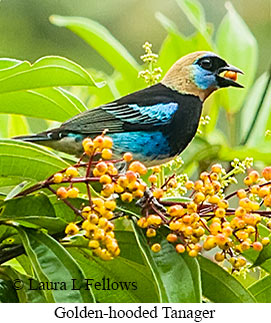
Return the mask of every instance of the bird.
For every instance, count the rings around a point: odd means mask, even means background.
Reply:
[[[180,154],[188,145],[196,134],[200,119],[204,102],[210,94],[219,89],[231,86],[240,88],[244,87],[236,81],[237,72],[243,74],[240,69],[229,64],[215,53],[206,51],[197,51],[184,56],[175,62],[159,83],[129,94],[113,101],[83,112],[73,117],[56,128],[32,135],[15,137],[14,139],[41,144],[72,155],[80,156],[83,152],[82,141],[87,137],[94,138],[107,129],[107,135],[113,139],[113,158],[121,158],[122,154],[126,152],[132,153],[134,158],[141,161],[148,167],[162,164],[171,160]],[[235,77],[227,77],[230,71]]]

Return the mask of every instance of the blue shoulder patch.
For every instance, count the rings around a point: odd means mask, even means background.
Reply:
[[[139,106],[135,104],[130,104],[129,107],[131,107],[134,111],[138,111],[140,113],[141,117],[130,118],[127,122],[136,122],[141,121],[145,123],[154,123],[158,122],[165,123],[169,121],[177,110],[178,108],[178,103],[172,102],[170,103],[162,103],[150,106]]]

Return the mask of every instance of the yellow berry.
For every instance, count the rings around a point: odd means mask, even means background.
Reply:
[[[210,196],[208,200],[209,203],[216,204],[220,201],[220,197],[217,195],[212,195],[214,196]]]
[[[215,212],[215,215],[220,218],[223,218],[225,216],[226,212],[224,208],[217,208]]]
[[[205,180],[209,179],[209,173],[207,172],[202,172],[200,175],[200,179],[204,181]]]
[[[271,207],[271,195],[268,195],[264,197],[264,205],[267,207]]]
[[[70,177],[74,177],[78,176],[78,172],[77,168],[73,167],[68,167],[65,173],[65,174]]]
[[[156,235],[156,230],[152,228],[148,228],[146,234],[146,236],[149,238],[157,236]]]
[[[103,143],[102,147],[105,148],[111,149],[113,145],[113,141],[110,137],[106,136],[103,137],[104,141],[103,139]]]
[[[107,200],[106,202],[105,200],[104,206],[108,209],[114,211],[116,207],[116,202],[113,200]]]
[[[180,244],[177,244],[175,248],[178,253],[184,253],[186,249],[185,249],[184,245]]]
[[[158,243],[156,243],[151,246],[151,250],[156,253],[160,251],[161,249],[161,245]]]
[[[218,207],[221,208],[227,209],[229,206],[229,204],[227,200],[220,200],[218,203]]]
[[[96,213],[93,213],[89,214],[87,218],[90,223],[97,224],[99,222],[99,218],[98,215],[94,214]]]
[[[77,198],[79,194],[79,192],[78,188],[74,187],[73,187],[69,189],[68,189],[67,193],[67,197],[70,198]]]
[[[106,175],[102,175],[99,180],[101,184],[111,184],[112,182],[112,180],[110,176],[105,174]]]
[[[188,252],[188,255],[191,257],[195,257],[199,254],[198,253],[196,250],[192,250]]]
[[[107,160],[111,158],[112,156],[112,150],[107,148],[104,148],[102,151],[101,157],[104,159],[108,159]]]
[[[137,220],[137,225],[142,228],[146,228],[148,227],[148,223],[146,218],[145,217],[141,217],[141,218]]]
[[[246,176],[243,181],[245,185],[249,186],[253,184],[253,183],[252,179],[248,176]]]
[[[91,213],[91,209],[90,206],[87,206],[83,208],[81,213],[84,218],[85,216],[85,218]]]
[[[79,231],[79,230],[78,226],[74,223],[70,223],[66,226],[65,233],[68,235],[74,235],[78,233]]]
[[[216,258],[214,259],[218,262],[222,262],[225,258],[224,254],[222,253],[216,253],[214,258]]]
[[[265,246],[269,244],[270,242],[270,238],[266,237],[265,237],[263,238],[262,238],[261,242],[263,246]]]
[[[53,178],[53,182],[57,184],[61,183],[63,179],[63,174],[61,173],[57,173],[55,174],[54,174]]]
[[[194,184],[194,188],[197,192],[198,191],[203,187],[203,182],[200,180],[199,180],[195,182]]]
[[[142,190],[138,189],[135,191],[133,191],[133,197],[138,199],[143,197],[144,196],[144,192]]]
[[[252,182],[255,183],[257,182],[260,176],[258,172],[254,170],[250,172],[249,175],[248,175]]]
[[[89,247],[93,249],[97,249],[100,245],[98,241],[96,240],[90,240],[88,244]]]
[[[153,225],[157,226],[161,224],[162,222],[162,220],[160,216],[153,214],[152,214],[148,216],[147,220],[149,225]]]
[[[203,193],[199,192],[197,192],[194,197],[194,199],[193,199],[196,204],[199,204],[204,201],[205,197],[205,195]]]
[[[121,194],[121,199],[123,202],[130,203],[133,199],[133,195],[131,193],[125,192]]]
[[[94,145],[92,139],[88,138],[85,138],[82,143],[85,153],[89,156],[90,155],[94,152]]]

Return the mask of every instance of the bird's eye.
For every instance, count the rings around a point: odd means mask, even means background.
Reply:
[[[210,59],[204,59],[200,62],[200,66],[204,68],[205,69],[211,69],[212,65],[212,63]]]

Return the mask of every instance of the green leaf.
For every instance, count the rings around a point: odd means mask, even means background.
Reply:
[[[83,39],[101,55],[106,59],[111,66],[112,66],[124,76],[131,81],[131,87],[139,82],[138,77],[138,71],[141,69],[135,60],[123,46],[119,41],[114,38],[107,29],[98,23],[92,20],[86,18],[76,17],[66,17],[55,15],[50,17],[51,23],[61,27],[65,27],[69,29],[75,33]]]
[[[271,122],[270,115],[271,104],[270,100],[271,92],[271,84],[269,88],[266,93],[265,98],[261,107],[260,113],[256,117],[256,112],[265,90],[267,84],[268,76],[266,72],[257,79],[250,91],[246,100],[246,102],[241,111],[241,121],[240,128],[241,138],[244,139],[247,134],[254,119],[257,118],[252,131],[246,144],[251,147],[259,145],[259,143],[265,141],[265,132],[267,129],[271,129]]]
[[[205,16],[204,10],[201,4],[198,0],[176,0],[178,5],[182,10],[192,25],[203,35],[208,39],[209,35],[207,31],[208,29],[206,21]]]
[[[139,245],[147,263],[153,271],[153,275],[159,289],[160,299],[161,302],[201,302],[201,286],[199,266],[197,260],[191,257],[186,254],[182,255],[177,253],[174,247],[164,239],[160,242],[161,246],[161,251],[157,253],[152,252],[142,229],[134,225],[134,230]]]
[[[9,93],[0,94],[0,113],[10,113],[19,114],[27,116],[52,120],[58,121],[62,122],[87,109],[81,101],[75,99],[74,96],[71,100],[71,95],[66,91],[61,90],[57,88],[45,88],[41,89],[21,91],[17,91]],[[29,131],[24,130],[20,130],[20,134],[24,134]]]
[[[53,56],[49,56],[45,57],[42,57],[33,64],[26,61],[20,61],[11,67],[2,69],[0,71],[0,94],[25,90],[29,90],[60,86],[70,86],[74,85],[87,86],[98,86],[87,72],[79,65],[63,57]],[[0,65],[2,60],[10,60],[3,58],[0,61]]]
[[[25,250],[34,269],[36,275],[39,282],[62,282],[65,286],[64,290],[59,289],[55,290],[43,290],[46,300],[50,302],[94,302],[94,297],[91,290],[86,289],[85,278],[80,267],[74,259],[58,242],[48,235],[42,232],[38,232],[31,229],[23,229],[18,226],[18,231],[21,237]],[[81,289],[78,289],[73,290],[72,279],[75,279],[76,283],[76,287]]]
[[[240,76],[240,83],[245,86],[245,89],[236,89],[232,88],[228,90],[223,90],[228,92],[228,95],[226,95],[222,104],[224,108],[231,112],[237,112],[241,107],[244,99],[249,90],[251,84],[252,84],[255,74],[257,65],[258,53],[258,49],[256,40],[251,32],[243,20],[235,10],[230,2],[226,2],[227,13],[220,25],[216,37],[216,42],[219,54],[231,64],[233,64],[245,72],[245,76]]]
[[[21,134],[29,133],[29,127],[26,118],[22,116],[13,115],[9,115],[8,122],[8,137],[14,137]]]
[[[201,256],[198,259],[200,267],[201,272],[202,286],[202,291],[203,295],[213,302],[220,303],[250,303],[255,302],[254,297],[243,287],[239,281],[238,281],[221,267],[210,260]]]
[[[167,17],[162,14],[161,12],[156,13],[156,17],[168,33],[168,35],[162,45],[160,49],[158,61],[157,65],[161,67],[164,73],[180,58],[191,52],[198,50],[212,50],[212,45],[198,32],[193,35],[189,37],[184,37],[178,29],[174,22]]]
[[[14,140],[4,139],[0,141],[0,191],[7,193],[15,186],[25,180],[32,184],[45,179],[56,172],[70,165],[48,150],[39,146],[34,144],[16,141]]]
[[[156,285],[152,277],[150,269],[144,264],[140,258],[140,251],[136,241],[135,240],[133,233],[127,233],[118,231],[117,236],[122,254],[115,259],[108,262],[99,259],[93,256],[91,250],[84,248],[68,248],[69,251],[82,268],[87,278],[93,279],[93,283],[98,282],[103,283],[103,281],[111,286],[112,282],[117,282],[119,288],[114,290],[112,287],[109,291],[103,288],[93,290],[93,291],[98,302],[119,302],[123,303],[132,302],[140,303],[147,302],[157,302],[159,299]]]
[[[54,208],[50,202],[49,198],[44,194],[37,194],[39,195],[26,196],[9,200],[5,202],[0,202],[0,217],[1,221],[13,221],[27,227],[38,228],[43,228],[48,230],[51,234],[59,232],[64,231],[66,224],[62,219],[56,217]]]
[[[1,269],[0,271],[0,303],[18,303],[19,301],[15,290],[13,287],[13,285],[11,280],[1,279]]]
[[[30,287],[30,279],[32,279],[34,283],[38,283],[37,282],[34,278],[30,276],[24,275],[13,269],[12,267],[8,266],[1,266],[0,269],[0,277],[8,277],[10,280],[10,289],[9,291],[12,295],[14,292],[13,283],[16,282],[16,286],[22,286],[22,288],[18,289],[15,293],[17,292],[18,299],[20,303],[44,303],[46,300],[41,290],[31,290]]]
[[[251,285],[248,289],[251,294],[256,298],[257,302],[262,303],[270,303],[271,301],[271,275],[269,275]]]

